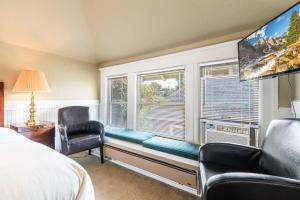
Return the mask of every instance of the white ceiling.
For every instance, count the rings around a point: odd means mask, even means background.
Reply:
[[[258,27],[298,1],[296,0],[0,0],[0,41],[20,46],[94,63],[101,63],[136,56],[212,38]]]

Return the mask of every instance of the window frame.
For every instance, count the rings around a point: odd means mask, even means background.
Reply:
[[[258,120],[258,125],[250,125],[258,129],[258,144],[261,144],[262,140],[263,140],[264,136],[262,133],[266,131],[269,123],[270,122],[267,115],[266,114],[263,118],[263,113],[268,109],[265,105],[266,99],[270,100],[271,99],[264,97],[264,92],[274,88],[270,85],[268,84],[264,84],[264,82],[260,80],[259,79],[258,93],[259,97]],[[224,59],[218,60],[199,63],[197,65],[198,72],[197,73],[197,78],[199,87],[198,90],[199,94],[198,95],[198,104],[199,108],[198,113],[199,133],[199,138],[200,144],[204,145],[204,138],[205,134],[204,131],[204,127],[201,125],[203,121],[203,119],[201,119],[201,111],[202,113],[201,106],[202,103],[201,92],[202,85],[201,80],[201,73],[202,67],[232,63],[238,62],[238,58],[230,58],[228,59]],[[273,80],[272,82],[276,82],[278,82]],[[278,88],[277,85],[276,88]],[[226,123],[228,122],[223,122]]]
[[[100,77],[100,97],[101,101],[100,106],[100,120],[106,125],[107,101],[107,79],[113,77],[124,76],[128,76],[128,99],[127,122],[127,127],[130,129],[136,129],[136,96],[137,88],[136,83],[137,75],[146,73],[161,72],[180,68],[185,70],[185,119],[186,141],[201,144],[202,140],[203,131],[200,126],[200,88],[201,86],[199,77],[200,71],[200,67],[203,65],[209,65],[227,62],[237,61],[236,47],[238,40],[235,40],[227,42],[179,52],[168,54],[162,56],[147,58],[139,60],[132,60],[125,63],[107,64],[99,65]],[[266,81],[260,81],[260,94],[267,93],[266,95],[260,95],[260,104],[262,105],[259,112],[260,118],[260,124],[262,132],[265,132],[271,119],[281,116],[289,117],[290,109],[283,110],[282,108],[278,108],[277,98],[278,88],[277,78]],[[276,94],[271,97],[267,95],[272,93],[272,94]],[[260,142],[263,137],[261,133]]]
[[[141,76],[150,76],[177,72],[178,73],[182,72],[184,76],[184,87],[186,84],[186,79],[185,74],[186,76],[186,71],[184,66],[178,66],[180,67],[168,68],[164,69],[155,71],[150,71],[136,74],[136,95],[135,100],[136,98],[135,105],[135,130],[138,130],[138,126],[139,108],[140,104],[141,106],[140,100],[141,94],[140,96],[141,88]],[[184,109],[184,137],[182,141],[185,141],[186,139],[187,128],[186,127],[186,118],[187,114],[186,109],[186,95],[184,95],[184,98],[183,103],[162,102],[156,103],[147,103],[147,105],[167,105],[165,106],[172,105],[183,105]],[[175,139],[177,138],[173,138],[171,139]]]
[[[221,65],[238,65],[238,60],[236,59],[226,59],[228,60],[224,60],[215,62],[210,62],[203,64],[199,65],[199,79],[200,83],[199,86],[200,91],[199,102],[200,109],[199,112],[200,122],[201,120],[201,116],[203,111],[201,110],[203,103],[204,98],[201,95],[202,90],[201,71],[202,69],[208,67],[217,67]],[[261,122],[261,118],[262,102],[262,98],[263,90],[262,86],[263,86],[261,81],[257,80],[253,80],[253,81],[257,81],[258,87],[257,93],[258,97],[258,111],[257,109],[258,115],[257,124],[252,122],[246,122],[246,123],[234,121],[232,122],[234,123],[249,124],[253,126],[260,126]],[[238,74],[234,76],[231,76],[235,78],[240,76]],[[214,119],[205,119],[208,120],[212,120]],[[218,121],[219,120],[214,120],[216,121]]]
[[[128,116],[128,76],[126,75],[121,75],[119,76],[107,77],[107,96],[106,103],[107,101],[106,112],[106,123],[107,125],[111,125],[112,119],[112,105],[122,105],[126,104],[127,109],[126,114],[126,118],[125,127],[119,127],[122,128],[127,128]],[[113,102],[112,99],[112,94],[111,96],[112,91],[111,84],[113,79],[120,79],[122,78],[126,78],[127,84],[127,92],[126,101],[124,102]]]

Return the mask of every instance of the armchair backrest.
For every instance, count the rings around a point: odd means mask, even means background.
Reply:
[[[80,132],[83,127],[81,126],[80,125],[88,121],[89,121],[89,107],[79,106],[72,106],[68,107],[62,108],[58,110],[58,124],[61,125],[68,127],[67,133],[77,132]]]
[[[296,179],[300,180],[300,120],[288,119],[284,119],[280,120],[273,120],[268,127],[267,134],[265,138],[262,146],[263,152],[260,161],[260,167],[262,172],[264,173],[290,178]]]

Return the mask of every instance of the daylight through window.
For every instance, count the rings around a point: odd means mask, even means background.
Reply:
[[[127,126],[127,77],[120,77],[118,78],[112,78],[108,80],[108,116],[108,125],[116,127],[126,128]]]
[[[184,70],[153,74],[141,75],[138,78],[137,117],[137,129],[141,131],[145,131],[154,133],[160,136],[176,139],[183,140],[185,139],[185,99],[184,76]]]

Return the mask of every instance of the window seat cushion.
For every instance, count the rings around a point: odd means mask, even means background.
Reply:
[[[198,160],[199,149],[200,145],[190,143],[183,141],[179,141],[177,140],[160,137],[155,136],[143,142],[144,147],[152,149],[171,154],[175,155],[194,160]]]
[[[135,131],[134,131],[130,129],[119,128],[106,126],[105,129],[105,136],[130,142],[138,144],[142,144],[143,142],[144,141],[155,136],[154,134],[145,132]]]

